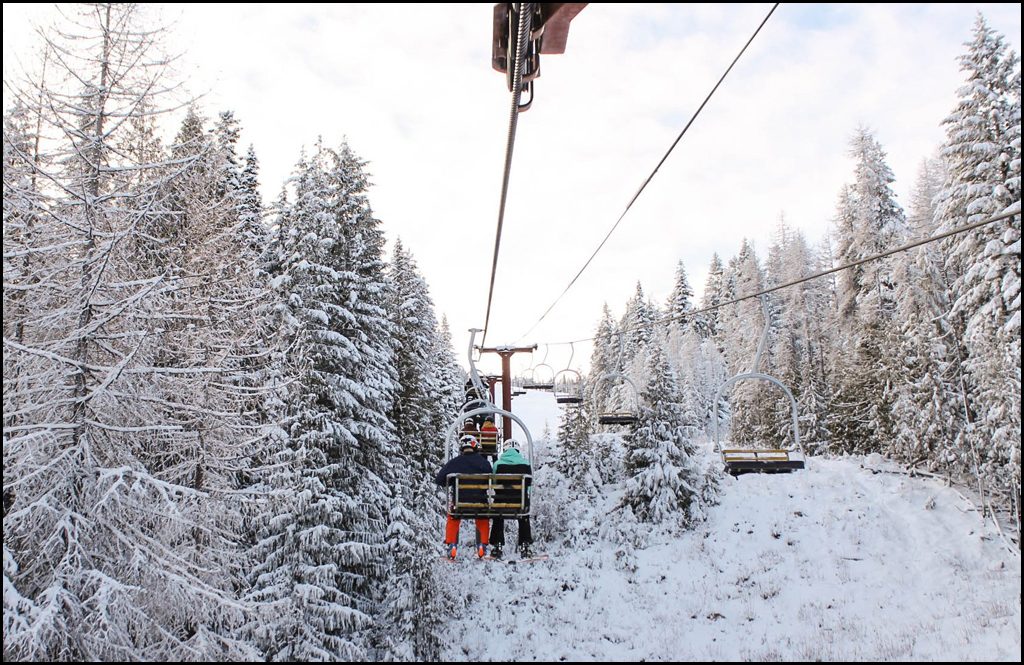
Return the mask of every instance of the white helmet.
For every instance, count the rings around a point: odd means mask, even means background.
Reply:
[[[460,450],[463,452],[470,451],[475,452],[479,450],[479,444],[476,437],[467,434],[460,438]]]

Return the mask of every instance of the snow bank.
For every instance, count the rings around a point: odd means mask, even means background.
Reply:
[[[814,458],[810,470],[789,475],[725,478],[720,505],[712,508],[707,522],[680,536],[651,529],[635,552],[599,536],[598,524],[612,529],[621,512],[611,514],[621,489],[613,487],[595,501],[565,506],[583,529],[575,545],[537,544],[552,554],[552,561],[518,565],[465,559],[444,569],[455,608],[445,641],[449,660],[996,660],[1021,661],[1021,564],[960,496],[937,481],[869,471],[855,458],[833,460]],[[534,429],[557,431],[557,407],[551,395],[532,393],[517,399],[515,409]],[[508,543],[513,545],[515,528],[509,526]]]

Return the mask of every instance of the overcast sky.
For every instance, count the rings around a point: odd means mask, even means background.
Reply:
[[[952,109],[962,79],[957,62],[979,11],[1020,52],[1021,8],[1016,4],[812,5],[782,4],[580,281],[531,337],[519,341],[581,266],[769,9],[771,5],[589,5],[572,23],[565,55],[543,56],[533,108],[520,117],[488,344],[549,342],[591,336],[605,301],[618,316],[640,280],[649,296],[662,304],[670,292],[676,263],[681,258],[698,293],[713,252],[727,259],[750,237],[763,258],[780,215],[815,243],[827,233],[839,188],[852,177],[847,141],[858,124],[872,128],[888,154],[900,200],[905,206],[921,161],[943,142],[942,120]],[[252,142],[261,161],[264,199],[273,200],[300,153],[320,135],[330,145],[346,137],[372,173],[371,203],[391,239],[401,237],[429,283],[440,315],[448,315],[461,358],[471,327],[483,327],[511,99],[502,76],[490,68],[492,4],[361,5],[186,5],[161,10],[173,24],[169,47],[186,54],[182,66],[207,115],[231,108],[243,125],[243,146]],[[16,60],[28,60],[30,20],[43,21],[52,7],[3,4],[5,80]],[[568,347],[552,347],[547,363],[562,368],[568,362]],[[573,366],[584,366],[590,347],[578,346]]]

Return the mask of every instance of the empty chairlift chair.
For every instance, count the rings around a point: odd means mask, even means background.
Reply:
[[[582,376],[574,370],[566,369],[559,372],[555,377],[555,386],[556,402],[559,404],[576,405],[581,404],[583,400],[582,393]],[[559,378],[567,375],[575,377],[559,381]]]
[[[554,390],[556,395],[556,400],[557,404],[577,405],[581,404],[583,400],[583,382],[582,375],[571,368],[572,362],[574,355],[574,344],[570,343],[571,352],[569,361],[566,368],[555,374],[553,383],[555,384]]]
[[[782,389],[790,401],[793,438],[793,446],[787,449],[775,448],[758,448],[746,446],[725,445],[721,442],[717,417],[712,418],[713,434],[716,448],[719,452],[726,472],[736,476],[746,473],[786,473],[805,468],[805,456],[799,436],[797,404],[789,389],[775,378],[765,374],[753,372],[734,376],[723,384],[716,395],[714,413],[718,413],[722,397],[726,388],[740,380],[760,380],[772,383]]]
[[[601,425],[633,425],[638,421],[639,407],[639,394],[635,385],[629,378],[618,372],[604,374],[598,378],[597,383],[599,385],[604,382],[620,379],[622,384],[628,386],[632,403],[632,407],[624,410],[622,409],[611,411],[606,411],[598,414],[598,423]]]
[[[524,388],[529,389],[550,391],[554,389],[555,378],[556,374],[552,367],[546,364],[549,347],[545,346],[545,351],[544,358],[541,363],[533,367],[530,371],[530,380],[524,384]]]
[[[791,448],[758,448],[747,446],[726,445],[721,442],[717,415],[712,416],[713,435],[716,448],[719,452],[726,471],[734,476],[749,473],[787,473],[806,468],[806,458],[800,438],[798,419],[798,409],[796,401],[790,390],[779,379],[757,371],[767,338],[770,324],[770,315],[766,301],[762,296],[765,325],[751,371],[735,375],[723,383],[716,395],[713,414],[718,414],[721,402],[726,390],[735,383],[746,380],[756,380],[770,383],[780,388],[788,399],[791,409],[792,443]]]
[[[528,381],[524,384],[524,388],[528,389],[549,391],[554,389],[554,380],[555,374],[553,368],[546,364],[542,363],[533,368],[532,379]]]

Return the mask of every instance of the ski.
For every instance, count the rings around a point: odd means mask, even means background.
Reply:
[[[510,564],[523,563],[531,563],[549,560],[550,556],[546,554],[539,554],[533,556],[517,559],[513,558],[507,559],[503,557],[499,559],[489,555],[483,557],[483,560],[501,562]]]

